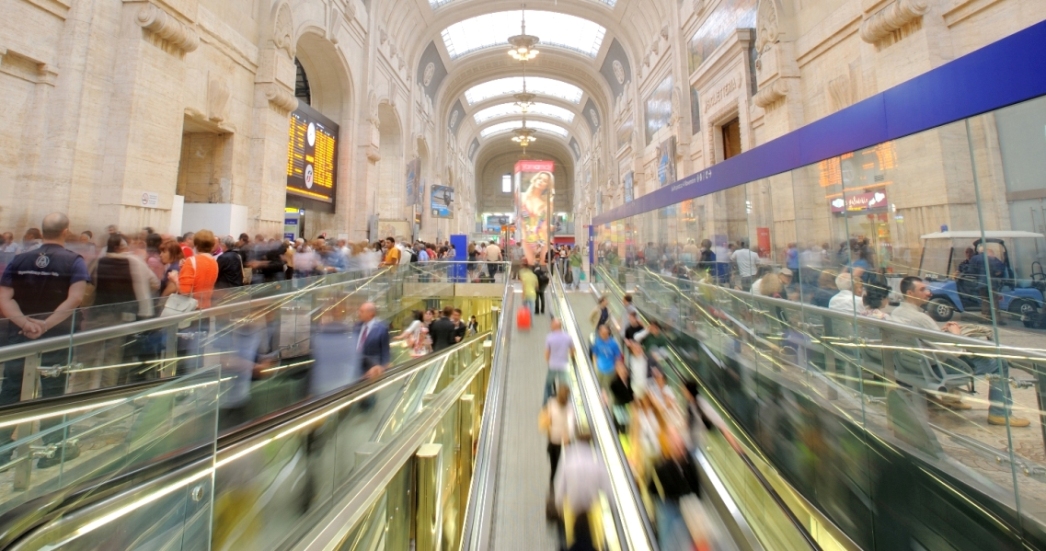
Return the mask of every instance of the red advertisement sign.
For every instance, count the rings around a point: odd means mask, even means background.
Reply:
[[[770,228],[766,227],[756,227],[757,243],[759,250],[759,257],[769,257],[771,250],[771,245]]]

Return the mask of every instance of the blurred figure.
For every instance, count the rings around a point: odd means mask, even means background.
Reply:
[[[839,291],[831,299],[829,303],[829,308],[837,311],[861,314],[865,309],[860,292],[860,280],[856,273],[852,274],[843,272],[836,277],[835,284]]]
[[[604,296],[599,299],[596,307],[590,314],[590,323],[598,330],[599,327],[605,325],[609,320],[608,299]]]
[[[650,493],[659,497],[657,501],[657,527],[659,548],[668,551],[689,551],[694,545],[683,517],[680,504],[681,500],[690,496],[697,498],[700,494],[700,484],[695,464],[679,434],[670,430],[663,445],[663,457],[655,463],[650,486]]]
[[[42,246],[43,242],[43,235],[40,229],[36,228],[29,228],[24,235],[20,252],[28,252],[36,249]],[[63,239],[63,246],[64,244],[64,237]]]
[[[522,305],[533,313],[535,312],[538,289],[540,284],[538,278],[526,261],[524,261],[521,266],[519,276],[522,286]],[[496,264],[489,265],[492,269],[496,269]]]
[[[1030,425],[1030,420],[1009,415],[1012,402],[1008,382],[1008,370],[1002,358],[970,354],[961,348],[952,352],[962,352],[961,358],[973,367],[974,375],[989,377],[989,399],[988,424],[1015,427],[1026,427]],[[956,335],[963,335],[962,326],[955,322],[947,322],[941,328],[923,309],[932,292],[921,278],[910,276],[902,279],[900,288],[905,300],[891,313],[890,320],[907,325],[935,331],[942,331]],[[964,410],[971,409],[956,396],[946,396],[936,399],[940,405],[953,409]]]
[[[576,355],[572,339],[562,328],[561,319],[553,318],[550,333],[546,336],[545,347],[545,360],[548,368],[545,385],[545,400],[555,394],[556,388],[568,385],[568,373],[570,362]]]
[[[250,421],[251,417],[248,410],[251,396],[251,384],[254,377],[264,375],[265,370],[277,364],[279,352],[269,352],[266,341],[268,336],[265,316],[256,316],[247,321],[238,323],[232,328],[230,346],[222,357],[221,374],[223,379],[227,378],[220,401],[219,422],[219,430],[227,430]]]
[[[583,265],[583,259],[579,247],[575,246],[571,252],[568,260],[573,280],[573,286],[575,290],[580,289],[581,276],[581,272]]]
[[[478,334],[478,322],[476,316],[472,315],[469,320],[467,327],[466,336],[472,336]]]
[[[167,240],[161,244],[159,249],[160,255],[160,259],[164,266],[164,272],[160,282],[160,296],[165,297],[178,292],[179,286],[179,271],[184,258],[182,255],[182,250],[178,243],[172,240]]]
[[[547,452],[549,457],[551,472],[549,483],[550,490],[552,488],[560,462],[562,447],[569,442],[575,430],[576,422],[574,415],[574,409],[570,403],[570,387],[564,384],[557,389],[556,394],[547,399],[542,412],[543,420],[541,424],[546,433],[548,439]]]
[[[466,324],[461,321],[462,311],[460,308],[454,308],[451,316],[451,320],[454,324],[455,329],[454,334],[454,343],[458,343],[465,339],[467,329]]]
[[[831,300],[839,291],[836,285],[835,280],[838,274],[831,270],[825,270],[819,273],[817,284],[818,286],[813,296],[812,303],[816,306],[829,309]]]
[[[309,396],[323,395],[351,384],[362,377],[362,373],[358,369],[362,364],[358,355],[358,348],[353,346],[353,328],[348,319],[348,311],[341,302],[323,314],[311,337],[311,352],[314,362],[309,374]]]
[[[538,284],[536,290],[534,312],[536,314],[544,314],[546,309],[546,301],[545,292],[550,282],[549,269],[539,264],[533,267],[533,272],[537,279]]]
[[[390,366],[391,358],[389,330],[387,324],[376,318],[377,308],[374,303],[368,302],[360,306],[358,313],[358,323],[354,333],[357,337],[356,346],[361,373],[363,377],[371,378],[379,376]]]
[[[565,508],[569,508],[575,518],[586,516],[589,510],[601,492],[605,494],[612,508],[615,505],[609,477],[605,466],[591,442],[591,434],[584,432],[577,434],[576,439],[564,447],[557,472],[553,482],[555,505],[561,516]],[[577,526],[575,526],[575,538],[579,537]]]
[[[609,325],[599,325],[597,332],[597,336],[591,347],[591,359],[596,368],[601,388],[608,389],[615,376],[615,370],[618,363],[623,361],[623,356],[616,340],[611,337]]]
[[[4,335],[6,344],[11,345],[38,339],[69,335],[73,328],[70,317],[83,300],[89,278],[87,267],[81,256],[62,246],[69,231],[69,220],[63,213],[52,213],[43,218],[42,245],[36,250],[20,253],[9,263],[0,279],[0,312],[10,321],[8,334]],[[0,384],[0,406],[20,402],[25,359],[17,359],[4,363],[4,376]],[[53,373],[40,378],[41,394],[44,398],[63,395],[68,375]],[[41,458],[37,464],[40,468],[52,467],[79,454],[78,447],[66,444],[51,458]],[[39,421],[44,443],[53,445],[62,441],[62,434],[46,430],[61,422],[61,417]],[[68,361],[68,349],[42,353],[39,365],[47,367],[65,365]],[[0,428],[0,448],[10,442],[14,426]],[[0,458],[0,463],[11,460],[9,456]]]
[[[401,341],[405,341],[407,345],[411,350],[411,357],[420,357],[428,354],[431,350],[431,342],[429,338],[429,331],[428,324],[431,320],[431,314],[426,311],[415,310],[412,314],[413,319],[410,325],[394,340]]]
[[[218,264],[214,257],[210,254],[216,244],[215,235],[209,230],[202,230],[194,235],[193,240],[195,248],[195,254],[186,259],[179,274],[179,293],[197,298],[198,308],[205,309],[211,307],[211,298],[219,273]]]
[[[235,249],[236,243],[230,235],[223,239],[223,250],[219,255],[216,260],[218,268],[218,276],[215,285],[215,289],[224,289],[238,287],[244,285],[244,269],[241,256]]]
[[[432,340],[432,351],[435,353],[445,349],[449,348],[455,344],[455,339],[456,327],[454,322],[451,318],[453,314],[454,307],[448,306],[442,310],[442,316],[432,322],[429,330]]]

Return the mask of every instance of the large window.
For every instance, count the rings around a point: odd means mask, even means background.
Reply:
[[[511,174],[506,174],[502,176],[502,184],[501,188],[503,193],[512,193],[512,178]]]
[[[523,77],[507,77],[482,83],[469,88],[465,93],[466,101],[471,105],[493,98],[503,96],[509,96],[523,91]],[[582,97],[582,90],[577,86],[558,80],[541,77],[530,77],[526,80],[528,92],[560,99],[575,104],[579,104]]]
[[[606,30],[594,22],[575,16],[550,12],[527,10],[526,15],[527,34],[534,35],[540,39],[540,45],[549,46],[570,50],[592,58],[598,53]],[[503,47],[508,50],[506,37],[519,33],[521,20],[521,11],[511,11],[485,14],[453,24],[442,31],[442,37],[448,52],[453,60],[468,53],[493,47]]]
[[[518,115],[522,114],[521,108],[514,103],[505,103],[483,109],[477,112],[474,116],[476,122],[480,124],[493,119],[509,115]],[[564,108],[545,103],[535,103],[527,110],[528,114],[539,115],[560,120],[567,123],[573,122],[574,117],[574,113]]]
[[[545,132],[552,133],[564,138],[568,136],[569,132],[563,127],[553,124],[540,121],[527,121],[528,128],[532,128],[538,131],[538,136],[540,140],[540,133]],[[483,138],[498,133],[510,131],[522,127],[522,119],[515,121],[509,121],[492,125],[485,128],[480,132],[480,137]]]

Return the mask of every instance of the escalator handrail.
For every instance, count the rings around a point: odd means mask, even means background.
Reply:
[[[109,478],[84,482],[75,487],[59,489],[25,503],[0,516],[0,548],[4,548],[12,542],[48,520],[64,514],[64,509],[71,507],[78,509],[113,493],[113,488],[122,488],[130,481],[141,481],[143,474],[152,473],[161,474],[211,456],[238,445],[332,404],[364,396],[391,378],[398,377],[436,359],[453,353],[490,335],[489,331],[480,333],[436,354],[413,359],[387,371],[374,379],[364,380],[327,394],[303,401],[217,435],[217,445],[208,444],[173,452],[128,471]],[[36,516],[36,521],[26,526],[25,517],[31,515]],[[17,534],[11,535],[12,528],[20,528]]]
[[[322,285],[313,285],[276,295],[216,306],[172,316],[159,317],[79,332],[0,347],[0,363],[50,351],[71,348],[82,345],[169,327],[187,321],[225,315],[248,308],[252,308],[285,300],[291,296],[363,282],[364,286],[385,273],[386,268],[366,277]]]
[[[460,550],[478,551],[487,549],[490,543],[494,502],[493,491],[497,481],[503,416],[503,404],[506,391],[509,351],[508,327],[511,322],[509,313],[512,309],[514,288],[509,281],[503,290],[501,321],[491,343],[494,348],[486,394],[483,407],[483,416],[476,446],[473,475],[462,528]]]
[[[801,536],[812,549],[820,551],[821,547],[806,527],[798,518],[779,493],[762,473],[744,450],[734,446],[730,446],[742,461],[750,472],[756,479],[765,492],[769,495],[774,502]],[[604,281],[617,298],[619,291],[623,297],[623,291],[611,280],[607,278],[607,273],[600,268],[596,268],[601,272]],[[707,391],[707,386],[699,382],[710,397],[715,400]],[[720,415],[727,413],[722,408],[718,408]],[[640,313],[642,321],[649,321]],[[683,377],[678,371],[677,376]]]
[[[611,438],[612,443],[599,442],[600,448],[605,450],[608,445],[616,456],[614,459],[624,466],[623,470],[629,487],[629,494],[643,526],[641,543],[645,543],[648,549],[658,549],[654,528],[651,524],[648,516],[642,513],[644,508],[639,487],[620,442],[617,438]],[[577,338],[580,342],[575,343],[585,353],[576,355],[572,360],[573,366],[577,373],[586,370],[590,373],[595,373],[595,367],[590,360],[591,354],[589,345],[580,337],[584,334],[580,329],[576,316],[571,315],[572,327]],[[602,413],[604,420],[614,428],[614,422],[611,410],[601,402],[593,405],[586,402],[586,407],[598,408]],[[626,536],[623,540],[633,544],[629,549],[634,549],[638,538],[626,527],[624,522],[618,522],[619,533]],[[561,279],[562,275],[558,273],[553,279],[553,290],[565,304],[565,288]],[[620,499],[616,499],[618,518],[621,519],[620,508],[623,504]],[[592,431],[593,438],[598,439],[597,435]],[[594,417],[590,411],[589,418]]]

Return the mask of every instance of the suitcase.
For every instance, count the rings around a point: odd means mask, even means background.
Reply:
[[[517,325],[518,330],[529,330],[531,326],[531,313],[529,309],[522,305],[517,311],[516,317]]]

